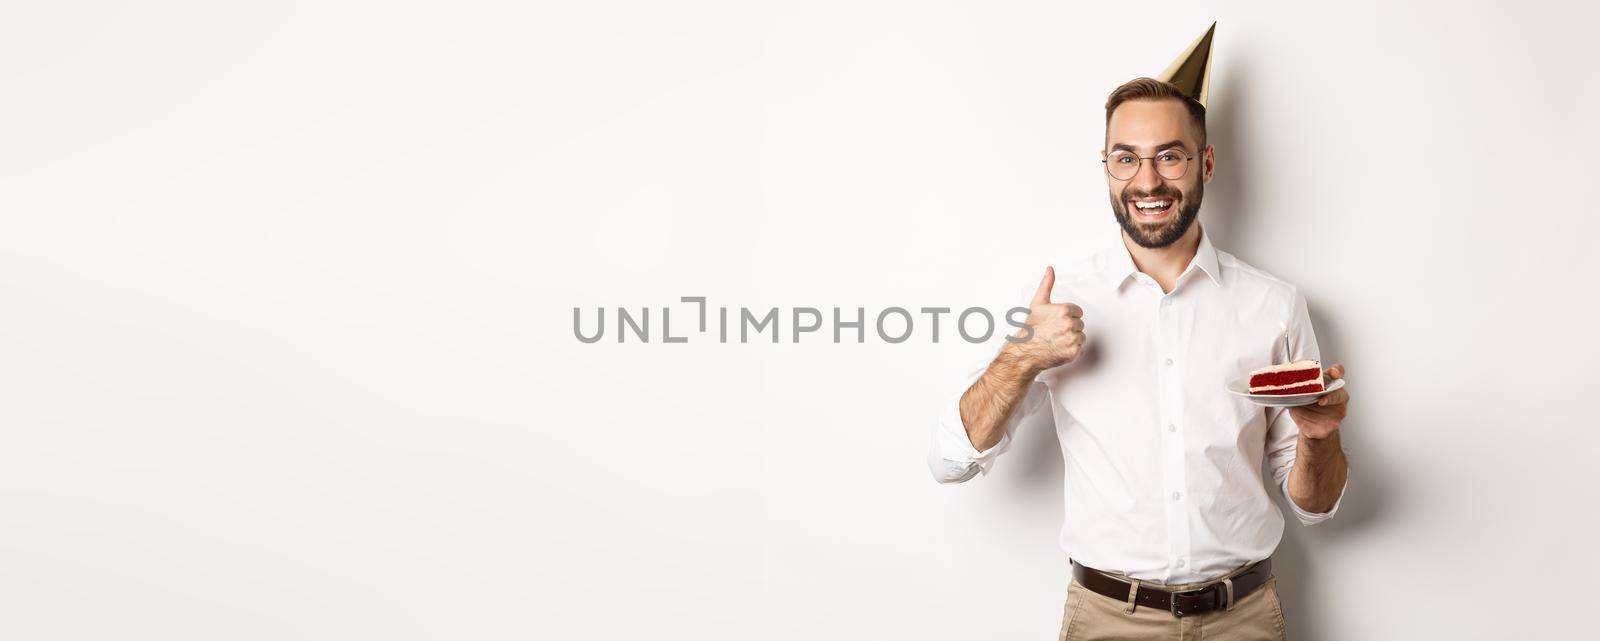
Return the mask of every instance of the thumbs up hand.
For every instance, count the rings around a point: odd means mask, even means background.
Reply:
[[[1050,299],[1055,280],[1054,267],[1047,267],[1045,274],[1030,304],[1027,324],[1033,329],[1029,340],[1007,346],[1014,349],[1030,372],[1036,373],[1074,361],[1081,356],[1085,343],[1083,309],[1074,303],[1052,303]]]

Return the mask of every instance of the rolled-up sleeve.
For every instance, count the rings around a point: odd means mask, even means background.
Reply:
[[[1280,489],[1291,510],[1303,525],[1313,525],[1331,518],[1338,510],[1349,484],[1350,474],[1346,476],[1345,484],[1333,507],[1323,514],[1305,511],[1290,498],[1287,482],[1296,460],[1300,430],[1287,408],[1267,408],[1266,416],[1268,423],[1266,446],[1266,459],[1275,483]],[[1320,360],[1320,351],[1309,316],[1305,298],[1296,290],[1287,318],[1291,354],[1286,362],[1305,359]],[[1273,352],[1281,353],[1281,348]]]
[[[980,474],[987,475],[998,457],[1009,449],[1017,426],[1028,416],[1036,412],[1048,397],[1048,388],[1038,380],[1030,381],[1028,390],[1004,424],[1004,434],[999,442],[985,451],[978,451],[971,441],[960,413],[960,400],[968,388],[979,379],[986,370],[984,366],[969,374],[965,383],[956,392],[939,416],[934,431],[928,457],[928,465],[936,481],[943,484],[964,482]]]

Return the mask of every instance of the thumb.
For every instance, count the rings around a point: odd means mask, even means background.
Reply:
[[[1054,286],[1055,278],[1053,267],[1047,266],[1044,276],[1031,302],[1033,305],[1050,304],[1050,297]]]

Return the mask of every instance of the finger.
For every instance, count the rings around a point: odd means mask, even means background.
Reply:
[[[1050,304],[1050,296],[1054,286],[1055,276],[1052,266],[1047,266],[1046,271],[1034,296],[1032,302],[1033,305]]]
[[[1071,303],[1064,303],[1063,305],[1065,308],[1067,316],[1073,318],[1081,318],[1084,314],[1083,309],[1078,305]]]
[[[1348,393],[1344,390],[1337,390],[1319,398],[1317,404],[1321,406],[1335,405],[1347,402],[1348,398]]]
[[[1320,436],[1323,429],[1323,425],[1328,415],[1327,411],[1313,406],[1291,407],[1291,417],[1301,433],[1315,437]]]
[[[1342,378],[1345,372],[1342,364],[1335,364],[1327,369],[1328,376],[1331,378],[1336,379]]]

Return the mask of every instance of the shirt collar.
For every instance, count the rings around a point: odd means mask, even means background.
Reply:
[[[1137,271],[1136,266],[1122,238],[1122,232],[1119,226],[1115,238],[1114,245],[1106,250],[1106,259],[1104,263],[1104,272],[1112,289],[1120,289],[1121,285]],[[1216,250],[1209,239],[1209,235],[1202,227],[1196,253],[1190,262],[1190,266],[1196,266],[1208,276],[1216,285],[1221,286],[1222,282]]]

